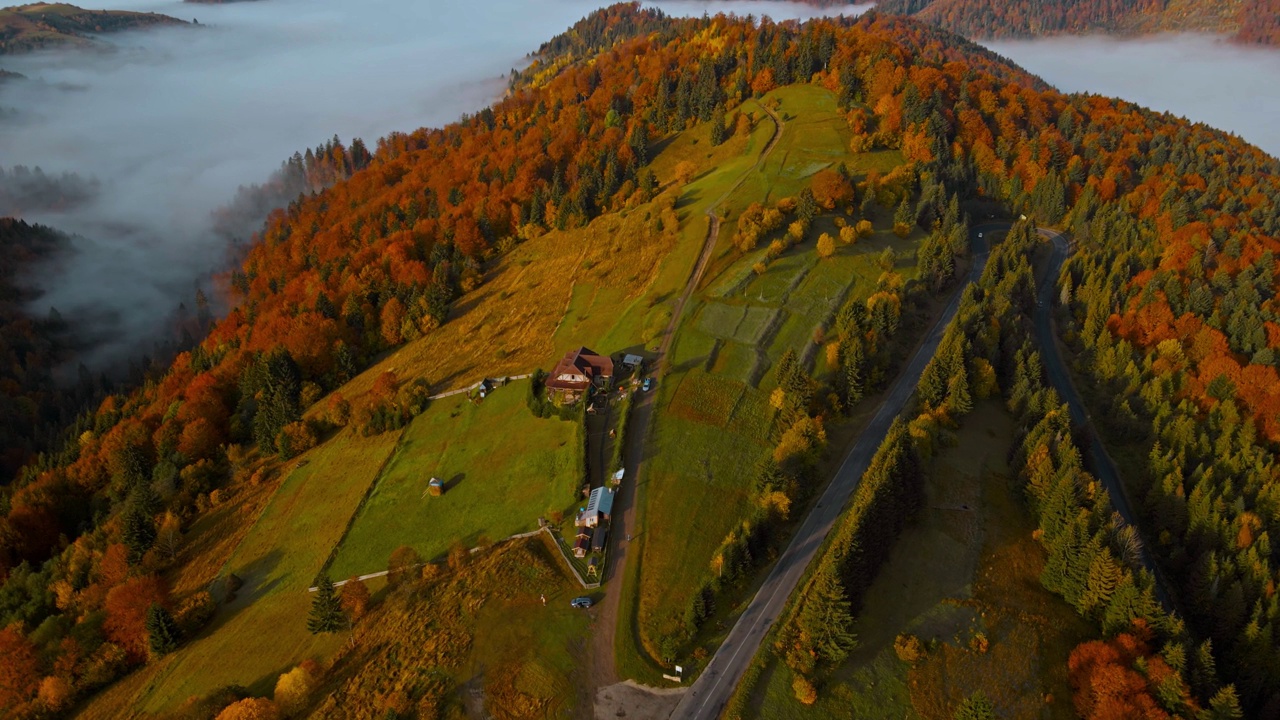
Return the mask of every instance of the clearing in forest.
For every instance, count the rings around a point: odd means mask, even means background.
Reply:
[[[495,389],[477,405],[464,394],[434,402],[404,430],[397,449],[341,544],[329,572],[336,579],[385,570],[389,556],[397,547],[412,546],[425,560],[439,559],[455,541],[472,548],[484,540],[496,541],[513,534],[537,529],[537,518],[571,510],[583,479],[580,464],[583,453],[580,423],[534,416],[525,403],[529,380],[521,380]],[[435,497],[427,492],[427,482],[434,476],[445,482],[444,494]]]
[[[1041,586],[1038,579],[1046,558],[1043,550],[1033,538],[1034,523],[1022,502],[1021,488],[1006,462],[1014,431],[1012,417],[995,401],[985,401],[963,420],[954,444],[938,454],[926,479],[926,504],[914,524],[905,530],[866,596],[854,627],[858,644],[847,662],[825,680],[816,705],[804,706],[794,698],[791,671],[766,649],[769,661],[753,692],[754,717],[764,720],[844,718],[951,718],[960,701],[979,690],[993,700],[1000,717],[1075,718],[1065,663],[1072,648],[1091,636],[1091,629],[1065,602]],[[923,645],[924,653],[913,665],[899,658],[894,645],[898,635],[915,635]]]

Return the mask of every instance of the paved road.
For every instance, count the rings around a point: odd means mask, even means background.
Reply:
[[[846,456],[835,476],[802,524],[770,573],[704,671],[693,684],[671,717],[678,720],[711,720],[718,717],[756,653],[764,637],[778,616],[853,493],[891,425],[914,392],[925,367],[936,351],[948,324],[957,312],[964,286],[980,279],[988,254],[986,240],[978,237],[979,228],[974,228],[972,240],[974,255],[967,281],[960,284],[942,315],[921,343],[905,369],[900,373],[875,414]]]
[[[1035,335],[1049,381],[1068,406],[1073,422],[1088,429],[1090,439],[1086,450],[1094,474],[1108,491],[1113,508],[1127,524],[1140,529],[1124,486],[1114,462],[1098,438],[1098,433],[1074,384],[1056,337],[1052,312],[1058,275],[1069,252],[1068,241],[1062,233],[1041,227],[1039,233],[1052,242],[1052,253],[1050,259],[1037,279],[1038,299],[1035,315]],[[1167,581],[1143,542],[1140,561],[1156,578],[1155,595],[1167,611],[1174,612],[1175,606],[1169,593]]]
[[[590,653],[591,681],[597,689],[618,682],[615,664],[615,642],[625,569],[629,558],[632,533],[641,534],[635,519],[635,493],[641,463],[654,409],[655,391],[639,393],[632,405],[627,434],[624,465],[626,469],[625,479],[615,500],[614,517],[610,534],[609,558],[602,580],[605,596],[597,606],[601,609],[595,619]],[[725,193],[707,208],[708,230],[702,251],[681,295],[677,301],[668,324],[664,329],[653,365],[660,372],[687,302],[701,281],[716,246],[721,225],[715,209],[768,159],[781,137],[785,124],[774,112],[761,106],[775,123],[775,131],[754,166],[743,174]]]

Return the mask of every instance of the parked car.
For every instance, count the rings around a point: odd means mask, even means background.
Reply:
[[[652,378],[645,378],[642,384],[642,391],[648,392],[652,387],[653,382]]]
[[[582,596],[573,599],[571,602],[571,607],[584,609],[592,607],[593,602],[590,597]]]

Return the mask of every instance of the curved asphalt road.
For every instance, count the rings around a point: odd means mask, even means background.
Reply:
[[[925,366],[935,353],[946,328],[957,311],[964,287],[980,278],[989,252],[986,239],[979,236],[1010,229],[1010,223],[990,223],[973,228],[971,240],[975,253],[968,280],[956,290],[949,305],[924,340],[845,459],[837,473],[707,667],[691,687],[671,716],[675,720],[711,720],[718,717],[781,611],[852,494],[891,425],[913,393]],[[1054,334],[1052,310],[1056,280],[1070,248],[1063,233],[1041,227],[1038,232],[1052,242],[1052,255],[1037,280],[1038,300],[1035,316],[1035,334],[1049,380],[1068,405],[1074,423],[1093,429],[1082,399],[1073,384]],[[1090,441],[1087,451],[1096,475],[1108,491],[1114,507],[1125,522],[1138,528],[1116,466],[1099,441]],[[1141,561],[1156,578],[1156,597],[1167,610],[1173,611],[1164,579],[1144,543],[1141,549]]]
[[[954,291],[951,301],[933,328],[929,331],[906,367],[899,375],[872,419],[861,433],[823,494],[804,521],[770,573],[704,671],[692,685],[670,717],[680,720],[693,719],[710,720],[718,716],[754,657],[764,637],[780,613],[855,489],[891,425],[914,392],[924,368],[935,353],[947,326],[957,312],[964,287],[980,278],[988,255],[986,241],[978,236],[984,227],[972,230],[973,260],[968,278]]]

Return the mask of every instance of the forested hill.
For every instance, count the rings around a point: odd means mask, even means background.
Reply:
[[[1280,304],[1273,258],[1280,249],[1280,166],[1262,152],[1225,133],[1114,99],[1057,93],[965,41],[909,19],[870,15],[854,20],[758,25],[722,17],[671,20],[629,4],[598,13],[580,28],[630,28],[613,41],[583,39],[579,52],[601,49],[590,62],[554,62],[493,106],[444,128],[391,134],[371,154],[335,143],[324,150],[335,183],[274,213],[226,288],[234,306],[201,343],[134,393],[109,397],[69,429],[65,446],[30,463],[5,494],[0,525],[0,641],[12,662],[0,696],[0,715],[39,717],[42,681],[53,677],[65,702],[91,693],[149,658],[142,618],[152,604],[170,603],[161,576],[172,568],[156,547],[158,520],[170,513],[187,527],[211,513],[210,494],[237,483],[261,482],[262,468],[307,451],[334,427],[305,410],[322,402],[379,422],[370,431],[405,423],[420,387],[391,379],[357,395],[346,383],[383,353],[436,332],[440,325],[505,313],[507,296],[482,291],[494,265],[521,242],[644,204],[681,186],[679,170],[658,178],[648,163],[657,142],[699,122],[713,123],[747,99],[788,83],[814,83],[831,91],[858,145],[899,150],[919,206],[901,202],[902,223],[932,225],[938,197],[991,198],[1042,223],[1071,228],[1078,244],[1060,296],[1079,320],[1074,339],[1085,342],[1080,368],[1097,378],[1126,434],[1152,450],[1139,499],[1158,528],[1156,553],[1188,613],[1187,626],[1159,625],[1175,674],[1140,679],[1123,693],[1158,695],[1171,715],[1189,718],[1232,684],[1252,716],[1280,705],[1280,596],[1274,592],[1280,571],[1268,534],[1280,531]],[[1135,598],[1118,592],[1110,574],[1089,572],[1090,596],[1079,612],[1112,632],[1142,620]],[[1101,556],[1108,571],[1129,554],[1110,549],[1116,538],[1102,516],[1064,541]],[[535,258],[520,270],[536,286],[544,269]],[[997,383],[1013,388],[1021,378],[1005,373]],[[1075,518],[1074,505],[1045,510]],[[1097,488],[1070,486],[1082,497]]]
[[[1280,45],[1280,0],[1188,0],[1182,3],[1171,0],[1065,0],[1061,2],[1044,2],[1040,0],[884,0],[876,6],[881,12],[910,15],[972,38],[1030,37],[1048,35],[1106,33],[1129,35],[1166,31],[1204,31],[1230,34],[1238,42]]]
[[[164,25],[186,24],[185,22],[162,14],[121,11],[88,10],[69,4],[34,3],[0,9],[0,55],[27,52],[39,49],[64,45],[87,45],[91,43],[91,35]]]
[[[563,33],[542,44],[529,67],[512,75],[511,88],[515,89],[544,82],[575,61],[588,60],[629,40],[655,34],[657,39],[673,39],[688,24],[686,20],[667,16],[660,10],[649,8],[640,11],[638,2],[595,11]],[[873,11],[859,19],[832,19],[825,21],[846,26],[873,23],[884,31],[894,35],[903,50],[923,61],[940,64],[953,61],[963,62],[971,68],[1026,87],[1048,89],[1048,85],[985,47],[932,26],[915,23],[900,28],[898,18],[892,14],[879,16]],[[752,41],[753,47],[741,47],[739,53],[756,57],[764,50],[776,51],[775,45],[784,41],[787,32],[777,33],[773,28],[792,28],[798,25],[794,20],[778,24],[764,20]],[[779,61],[775,67],[767,68],[779,85],[804,79],[793,77],[791,68]],[[797,51],[803,56],[830,52],[830,48],[802,47]],[[617,7],[630,7],[631,13],[618,13]],[[781,56],[771,52],[773,58]]]

